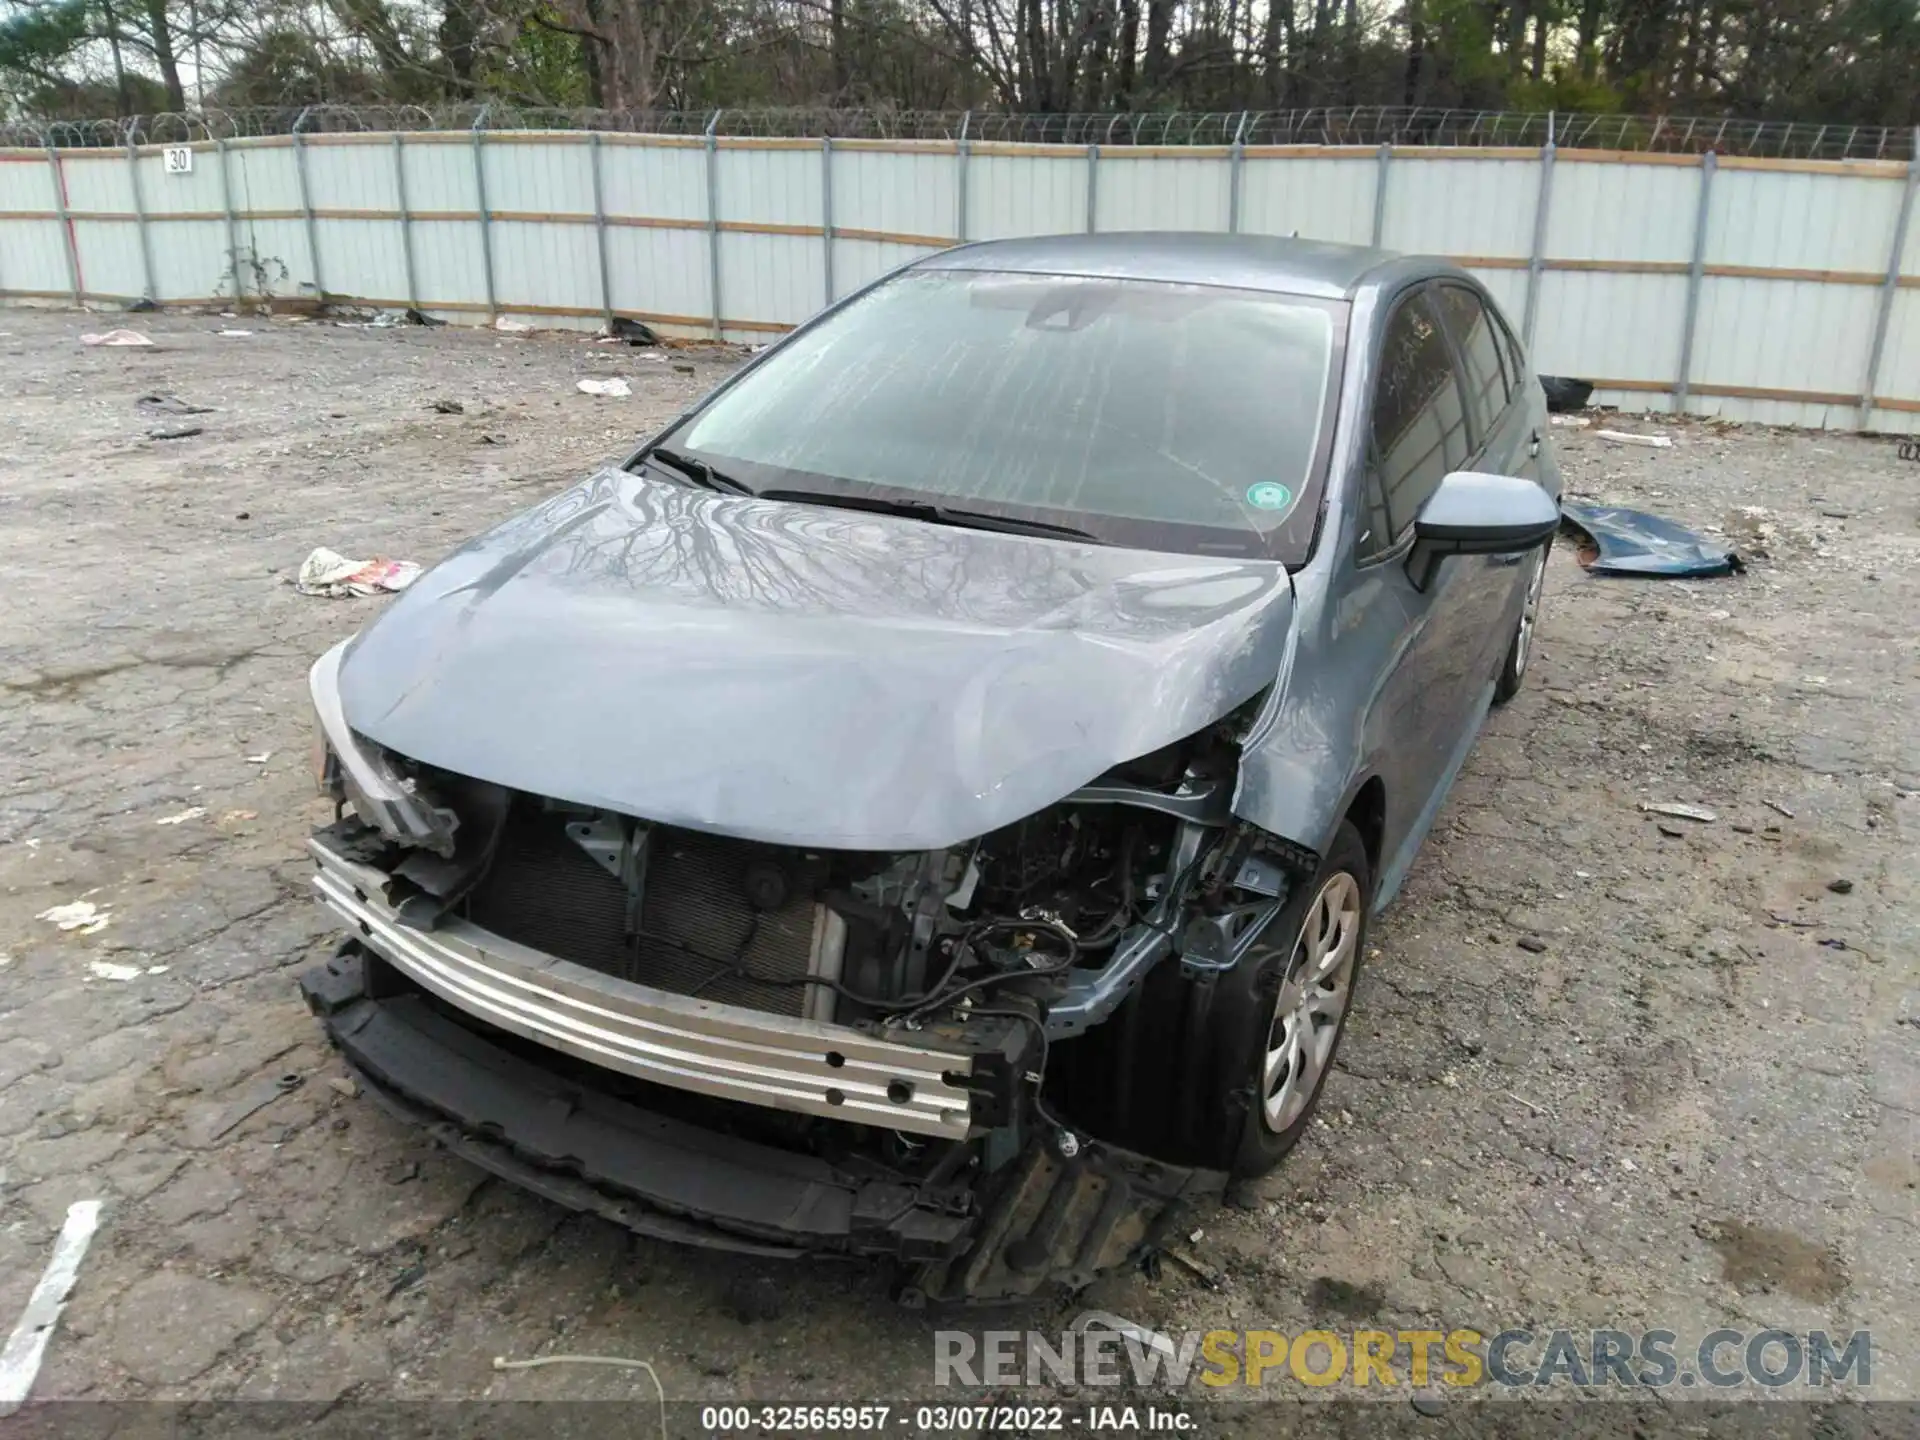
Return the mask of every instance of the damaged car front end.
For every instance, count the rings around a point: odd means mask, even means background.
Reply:
[[[378,627],[321,657],[309,678],[324,739],[321,779],[343,814],[310,840],[320,898],[355,934],[349,950],[307,980],[307,996],[376,1091],[440,1128],[453,1148],[562,1199],[661,1233],[757,1248],[888,1254],[913,1265],[910,1291],[993,1299],[1116,1264],[1225,1178],[1216,1170],[1133,1153],[1054,1115],[1045,1098],[1052,1050],[1108,1020],[1150,970],[1173,955],[1197,970],[1228,965],[1285,894],[1286,861],[1230,815],[1236,748],[1281,657],[1263,638],[1290,602],[1285,570],[943,529],[913,548],[893,522],[773,509],[606,472],[429,575]],[[671,612],[703,612],[733,571],[669,564],[636,588],[634,554],[691,523],[752,549],[782,600],[714,606],[672,663],[659,657]],[[762,734],[731,735],[704,686],[675,693],[647,670],[737,665]],[[1019,591],[957,617],[936,588],[909,582],[957,559],[978,575],[1017,563]],[[569,705],[565,662],[499,661],[497,651],[554,631],[564,611],[600,698]],[[901,669],[853,709],[822,697],[861,694],[885,630],[899,638]],[[523,731],[461,717],[500,716],[531,681],[545,720]],[[781,676],[765,656],[837,625],[848,632]],[[605,634],[577,618],[583,599],[616,585],[628,592]],[[1199,709],[1124,703],[1171,672]],[[412,654],[413,684],[386,689],[385,653]],[[461,736],[516,736],[499,754],[461,751]],[[1074,783],[1099,748],[1120,761]],[[831,613],[866,585],[854,619]],[[1024,724],[980,726],[1028,706]],[[885,757],[878,736],[909,737]]]
[[[319,781],[336,818],[311,836],[316,891],[349,936],[301,985],[332,1039],[380,1100],[476,1163],[565,1204],[665,1238],[768,1255],[844,1254],[898,1261],[904,1299],[995,1300],[1076,1284],[1144,1252],[1233,1176],[1269,1169],[1299,1139],[1333,1063],[1373,911],[1387,900],[1484,711],[1530,578],[1504,569],[1476,591],[1491,639],[1457,618],[1446,666],[1414,673],[1404,617],[1446,590],[1441,557],[1538,546],[1476,519],[1498,477],[1464,475],[1384,597],[1332,579],[1315,542],[1325,524],[1346,554],[1354,512],[1327,483],[1366,453],[1336,422],[1342,395],[1372,384],[1367,359],[1344,348],[1378,322],[1373,253],[1273,244],[1245,252],[1288,284],[1222,280],[1217,256],[1181,241],[1145,281],[1056,274],[1053,252],[964,248],[805,327],[647,447],[458,550],[311,669]],[[913,362],[898,353],[899,305],[946,345]],[[1399,753],[1396,713],[1454,707]],[[1276,377],[1293,403],[1246,418]],[[1323,663],[1336,638],[1358,662]]]

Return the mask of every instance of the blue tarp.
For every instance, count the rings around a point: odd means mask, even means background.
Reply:
[[[1597,554],[1590,562],[1581,557],[1586,567],[1597,574],[1675,578],[1721,576],[1745,569],[1736,554],[1712,543],[1684,527],[1656,515],[1623,507],[1562,503],[1563,521],[1588,535]]]

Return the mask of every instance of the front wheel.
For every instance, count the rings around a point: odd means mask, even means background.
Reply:
[[[1539,551],[1518,625],[1496,683],[1494,703],[1503,704],[1513,698],[1521,687],[1533,650],[1546,574],[1550,544]]]
[[[1250,1176],[1274,1169],[1304,1134],[1334,1062],[1364,950],[1372,873],[1364,843],[1354,826],[1344,822],[1315,876],[1297,887],[1249,953],[1233,969],[1216,977],[1190,978],[1170,959],[1159,964],[1113,1018],[1057,1056],[1065,1099],[1098,1136],[1163,1160]]]

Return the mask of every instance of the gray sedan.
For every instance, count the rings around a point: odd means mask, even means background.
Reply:
[[[905,1297],[997,1298],[1087,1278],[1150,1247],[1185,1204],[1278,1163],[1309,1124],[1347,1021],[1372,917],[1393,898],[1489,710],[1523,682],[1560,493],[1542,392],[1507,321],[1475,279],[1438,261],[1272,238],[1107,234],[964,245],[895,272],[800,327],[628,458],[458,550],[313,670],[320,781],[339,817],[312,838],[317,890],[351,935],[302,985],[333,1039],[381,1097],[483,1167],[649,1234],[776,1255],[823,1251],[890,1257]]]

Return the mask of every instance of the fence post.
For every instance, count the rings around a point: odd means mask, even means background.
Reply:
[[[834,261],[834,244],[832,154],[832,137],[823,137],[821,143],[822,174],[821,179],[822,234],[823,238],[823,279],[825,304],[830,306],[835,298]]]
[[[310,265],[315,293],[324,305],[326,297],[318,239],[317,224],[311,199],[307,154],[304,142],[303,127],[309,112],[304,108],[293,127],[292,138],[295,158],[297,182],[309,251]]]
[[[590,162],[599,277],[603,311],[608,334],[613,333],[615,315],[612,296],[602,164],[602,141],[600,131],[589,131]]]
[[[1098,167],[1100,148],[1099,144],[1089,144],[1087,148],[1086,205],[1086,232],[1090,234],[1097,231]]]
[[[235,303],[239,306],[244,303],[244,287],[242,279],[236,216],[233,201],[227,140],[223,138],[215,141],[218,156]]]
[[[151,303],[156,300],[156,287],[148,221],[140,179],[137,147],[130,126],[126,145],[131,193],[134,207],[143,269],[143,299]]]
[[[1540,164],[1540,180],[1532,242],[1528,265],[1528,281],[1523,328],[1523,338],[1529,350],[1533,349],[1544,260],[1544,250],[1547,233],[1555,152],[1554,113],[1549,111],[1547,140],[1541,151]]]
[[[483,106],[476,118],[471,130],[472,154],[483,257],[486,297],[490,321],[496,321],[499,317],[491,240],[491,214],[487,196],[483,148],[484,126],[490,106]]]
[[[1372,221],[1371,244],[1377,248],[1382,245],[1388,193],[1388,185],[1391,145],[1383,142],[1378,148],[1376,182]]]
[[[1920,188],[1920,127],[1916,127],[1912,136],[1912,149],[1900,210],[1897,218],[1870,349],[1863,391],[1859,404],[1861,430],[1869,429],[1891,316],[1901,277],[1901,268],[1917,192]]]
[[[722,340],[721,263],[718,200],[719,193],[717,163],[717,127],[723,111],[715,109],[705,130],[708,252],[713,339]]]
[[[399,211],[408,303],[416,312],[421,308],[412,235],[412,219],[408,194],[402,132],[395,131],[392,138],[397,203]]]
[[[81,273],[74,227],[68,209],[64,172],[57,147],[49,140],[46,146],[57,216],[63,235],[73,304],[78,309],[83,303]]]
[[[1243,136],[1248,117],[1247,112],[1242,111],[1231,143],[1229,155],[1229,195],[1228,232],[1236,235],[1239,231],[1241,222],[1242,200],[1242,175],[1244,156]]]
[[[962,125],[956,149],[956,238],[963,243],[969,238],[969,212],[968,174],[971,144],[969,134],[971,114],[970,110],[963,114]]]
[[[1710,149],[1702,158],[1696,218],[1688,277],[1677,379],[1673,389],[1674,413],[1685,413],[1688,396],[1698,308],[1703,279],[1712,180],[1717,170],[1717,156]]]

